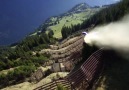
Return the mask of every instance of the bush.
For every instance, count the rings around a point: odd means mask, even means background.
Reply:
[[[12,71],[10,71],[6,74],[0,74],[0,88],[2,88],[6,86],[18,83],[25,80],[25,78],[30,77],[31,73],[33,73],[35,71],[36,67],[33,65],[34,66],[30,65],[32,66],[27,65],[29,66],[21,66],[17,68],[16,68]]]
[[[47,76],[51,74],[53,72],[49,69],[45,72],[45,76]]]
[[[62,85],[63,84],[58,84],[57,87],[57,89],[55,90],[69,90]]]

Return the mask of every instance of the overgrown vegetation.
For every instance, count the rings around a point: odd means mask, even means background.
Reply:
[[[55,90],[69,90],[65,88],[62,84],[58,84],[57,89]]]
[[[5,86],[14,84],[19,83],[24,80],[28,77],[30,77],[30,74],[35,71],[36,67],[33,65],[30,65],[26,66],[21,66],[17,68],[16,68],[12,71],[10,71],[6,74],[0,74],[0,88],[4,87]]]
[[[14,46],[5,47],[1,47],[0,60],[0,71],[3,70],[7,70],[7,73],[1,73],[0,76],[0,88],[8,85],[15,84],[17,83],[25,80],[25,78],[29,77],[34,70],[38,67],[42,65],[48,60],[49,56],[49,55],[46,54],[42,55],[39,54],[38,51],[38,50],[44,49],[49,47],[49,44],[52,44],[56,42],[56,39],[53,38],[53,33],[51,30],[48,34],[44,33],[43,33],[40,35],[29,36],[24,39],[19,43]],[[12,70],[8,70],[11,68],[13,68]],[[37,52],[33,52],[36,51],[37,51]]]

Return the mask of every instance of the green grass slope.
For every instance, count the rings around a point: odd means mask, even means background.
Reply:
[[[88,8],[78,13],[72,13],[68,15],[66,15],[60,18],[56,17],[52,17],[50,20],[51,22],[49,24],[50,26],[47,27],[47,31],[46,32],[50,31],[48,30],[53,30],[54,34],[54,37],[59,38],[61,38],[62,37],[61,32],[61,30],[63,26],[67,26],[71,27],[71,25],[75,25],[80,24],[85,20],[89,18],[98,11],[101,9],[99,8]],[[51,24],[54,23],[56,24],[50,25]],[[57,21],[59,23],[56,23]]]
[[[59,38],[61,38],[62,37],[61,32],[61,30],[63,26],[67,26],[71,27],[71,25],[75,25],[83,23],[83,21],[87,20],[89,18],[94,15],[94,14],[102,9],[103,8],[98,7],[100,6],[96,7],[91,7],[85,3],[80,3],[82,4],[79,4],[74,7],[65,13],[64,13],[60,15],[51,17],[46,20],[43,24],[38,27],[40,28],[37,28],[35,32],[30,34],[30,36],[37,35],[37,33],[40,33],[42,31],[46,31],[46,33],[48,33],[50,29],[51,30],[54,32],[54,37]]]

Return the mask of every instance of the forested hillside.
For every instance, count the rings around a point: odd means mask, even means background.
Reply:
[[[116,4],[111,4],[110,7],[105,8],[100,11],[92,16],[92,17],[86,20],[80,25],[80,24],[72,26],[73,27],[69,27],[65,26],[63,27],[61,32],[62,32],[63,39],[64,38],[65,38],[72,33],[81,29],[83,29],[93,26],[91,25],[95,26],[105,24],[116,21],[120,19],[125,15],[129,13],[129,2],[128,0],[124,0]]]
[[[43,49],[49,48],[49,45],[58,43],[60,41],[55,37],[53,36],[55,32],[54,29],[53,30],[51,26],[47,29],[51,29],[49,31],[45,32],[40,32],[35,35],[35,33],[33,36],[33,34],[27,37],[18,43],[14,44],[8,47],[1,47],[0,50],[1,50],[0,55],[0,72],[1,70],[0,77],[0,88],[11,85],[16,84],[23,81],[30,76],[31,73],[35,71],[37,67],[41,66],[45,61],[49,60],[50,55],[48,54],[46,54],[40,55],[39,52],[42,48]],[[105,24],[116,21],[123,17],[125,15],[129,13],[129,2],[128,0],[124,0],[116,4],[110,5],[109,6],[109,7],[104,8],[90,17],[84,20],[81,20],[82,23],[77,23],[70,26],[64,25],[64,23],[61,27],[61,30],[57,33],[61,33],[62,34],[62,38],[64,39],[71,35],[73,33],[80,30],[88,28],[92,26],[95,26]],[[7,70],[7,72],[6,73],[2,73],[2,70]],[[43,28],[42,26],[42,30],[46,29],[45,25]],[[85,54],[83,54],[83,59],[85,56]],[[84,14],[84,12],[82,16],[86,16]],[[61,23],[59,22],[57,21],[57,23]],[[85,52],[85,50],[83,49],[84,51],[82,52]],[[68,22],[70,21],[65,21]]]
[[[49,44],[54,44],[56,40],[57,39],[53,38],[53,34],[50,30],[50,33],[46,34],[47,33],[43,33],[40,35],[31,36],[27,37],[20,42],[21,43],[10,45],[12,46],[5,47],[1,47],[0,60],[0,84],[1,82],[0,87],[1,88],[5,86],[15,84],[22,81],[22,82],[33,73],[36,69],[38,67],[42,65],[48,60],[49,56],[49,55],[46,54],[42,55],[38,54],[38,51],[44,48],[44,49],[49,47]],[[35,51],[37,52],[34,52]]]

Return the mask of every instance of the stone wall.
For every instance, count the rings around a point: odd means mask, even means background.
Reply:
[[[37,71],[32,74],[30,78],[31,82],[35,82],[39,81],[43,78],[45,74],[42,69],[38,69]]]
[[[70,71],[71,70],[73,66],[71,61],[66,61],[68,62],[59,63],[55,63],[53,64],[51,69],[53,73],[54,72],[61,72]]]

